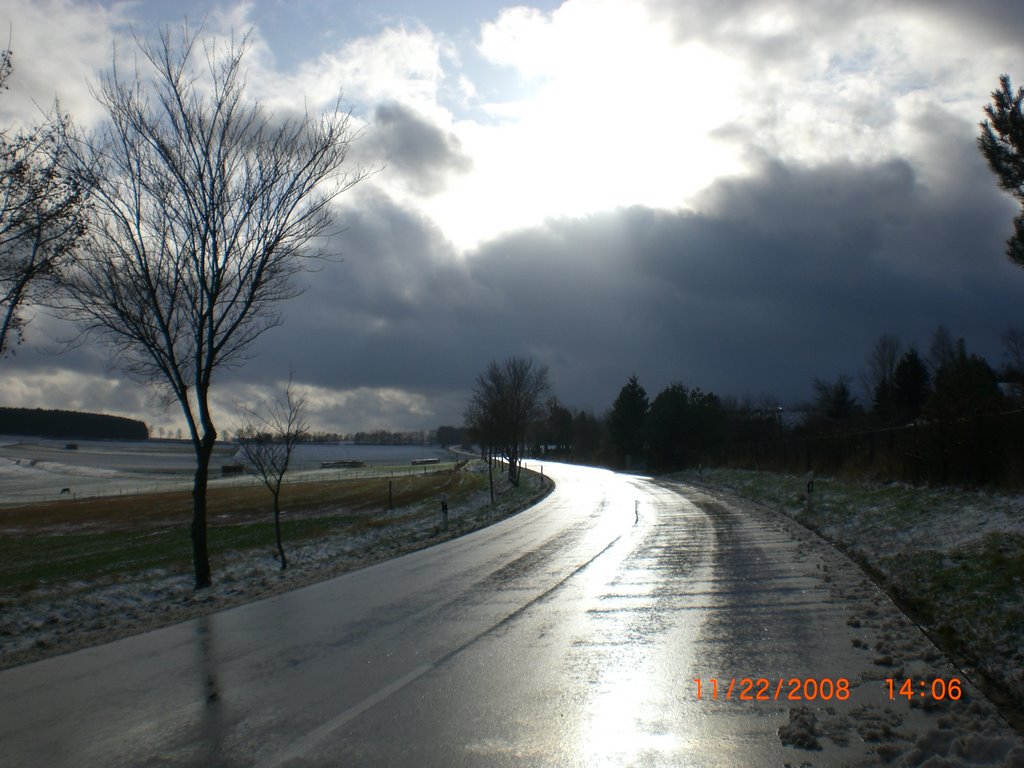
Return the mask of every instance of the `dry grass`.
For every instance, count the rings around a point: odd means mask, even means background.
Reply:
[[[189,531],[192,498],[188,491],[131,496],[49,502],[0,509],[0,539],[5,555],[0,565],[0,592],[24,593],[42,584],[113,579],[153,568],[187,569],[191,558]],[[282,487],[282,534],[287,546],[332,534],[347,533],[398,526],[417,516],[435,513],[433,501],[445,492],[453,502],[483,486],[486,478],[477,473],[455,470],[392,479],[391,498],[396,511],[388,513],[388,478],[292,483]],[[227,552],[261,549],[272,545],[271,495],[263,485],[211,487],[208,494],[209,547],[213,560]]]
[[[191,517],[191,491],[172,491],[137,495],[53,501],[0,508],[0,537],[78,532],[148,530],[186,523]],[[406,506],[443,493],[454,494],[477,487],[478,481],[466,473],[451,471],[389,479],[375,478],[289,483],[281,488],[281,507],[291,515],[306,517],[340,510],[355,511],[384,510],[388,505],[388,483],[392,482],[392,500],[395,507]],[[213,526],[266,520],[271,508],[271,496],[264,485],[211,486],[208,491],[208,519]]]

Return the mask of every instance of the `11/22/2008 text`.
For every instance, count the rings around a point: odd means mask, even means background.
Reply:
[[[723,679],[713,678],[693,678],[697,700],[753,701],[846,701],[851,697],[850,679],[841,677],[835,678],[794,677],[773,679],[744,677]],[[884,683],[884,689],[890,702],[901,696],[910,700],[916,697],[925,698],[959,700],[963,694],[960,678],[913,681],[887,678]]]

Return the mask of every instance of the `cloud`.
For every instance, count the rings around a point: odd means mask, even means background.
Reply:
[[[101,110],[89,90],[99,72],[109,66],[115,43],[123,48],[133,44],[128,33],[129,9],[119,2],[109,6],[98,4],[85,5],[67,0],[42,0],[31,3],[7,3],[3,17],[10,25],[10,46],[14,53],[14,70],[8,82],[9,91],[0,96],[0,125],[37,123],[57,98],[63,110],[70,113],[79,126],[91,126],[101,117]]]
[[[652,0],[660,19],[672,24],[680,44],[696,39],[729,55],[739,68],[737,97],[745,108],[719,135],[754,153],[796,161],[825,163],[845,158],[857,161],[878,162],[892,156],[910,156],[924,137],[908,130],[908,122],[927,108],[939,108],[973,125],[981,116],[981,108],[999,73],[1017,66],[1022,51],[1020,40],[992,34],[992,27],[1021,12],[1009,2],[989,2],[978,6],[952,3],[894,2],[815,3],[804,0],[755,1],[725,4],[679,4]]]
[[[405,106],[394,102],[380,105],[375,108],[373,122],[360,143],[359,150],[361,155],[379,159],[386,164],[388,173],[395,172],[414,195],[431,195],[443,190],[448,174],[463,174],[471,170],[472,162],[462,151],[459,140],[455,135],[432,124]]]
[[[35,370],[20,370],[16,376],[0,376],[0,402],[6,407],[18,407],[29,408],[46,407],[76,410],[113,409],[120,413],[138,415],[141,419],[147,408],[144,390],[118,376],[111,376],[59,367],[51,360],[51,366]],[[2,364],[6,369],[11,361],[6,359]]]
[[[376,35],[367,35],[341,42],[336,48],[326,51],[313,60],[302,63],[294,74],[275,72],[271,69],[272,61],[261,61],[263,70],[257,95],[272,108],[295,106],[297,97],[304,98],[313,109],[332,105],[341,92],[347,102],[360,105],[360,112],[369,113],[379,104],[398,103],[430,117],[439,115],[438,96],[445,77],[443,58],[450,54],[449,46],[427,28],[402,26],[386,28]]]
[[[889,332],[922,346],[940,322],[998,361],[998,334],[1014,322],[1013,284],[1024,277],[1002,257],[1001,215],[1009,211],[977,159],[963,159],[965,185],[955,191],[926,184],[908,161],[895,159],[866,167],[847,161],[815,166],[772,161],[750,177],[718,182],[699,201],[699,212],[669,212],[638,206],[576,218],[557,219],[492,241],[461,259],[429,223],[380,196],[346,220],[346,261],[326,280],[322,274],[303,298],[303,314],[268,336],[259,358],[281,357],[281,348],[313,367],[305,372],[324,387],[383,386],[437,393],[466,392],[488,359],[527,353],[550,365],[559,395],[573,404],[605,408],[630,372],[641,374],[655,391],[675,378],[729,395],[769,391],[790,400],[802,397],[813,377],[857,371],[875,336]]]
[[[626,378],[635,371],[651,393],[677,379],[725,395],[771,393],[789,403],[807,396],[812,377],[857,372],[875,337],[886,332],[923,347],[939,322],[966,338],[969,349],[999,360],[999,335],[1017,320],[1020,271],[1002,256],[1002,241],[1010,220],[996,186],[964,158],[964,185],[955,190],[927,185],[907,160],[893,160],[869,166],[843,161],[821,166],[770,161],[749,177],[718,182],[699,200],[698,211],[674,212],[635,206],[578,218],[555,219],[487,243],[467,257],[460,256],[433,224],[381,194],[363,196],[358,207],[346,209],[338,239],[345,260],[304,276],[306,294],[283,306],[286,323],[261,337],[247,366],[223,371],[216,379],[216,401],[226,409],[234,392],[272,391],[293,367],[299,384],[317,391],[317,413],[337,429],[424,428],[459,421],[472,381],[489,360],[525,353],[550,367],[556,393],[569,404],[605,410]],[[124,401],[97,392],[98,402],[121,408]]]
[[[634,371],[652,395],[674,379],[726,395],[773,393],[787,403],[808,397],[811,378],[857,373],[875,337],[886,332],[923,347],[939,322],[965,337],[969,349],[1000,361],[999,334],[1019,321],[1020,271],[1002,257],[1015,206],[998,189],[973,143],[982,108],[1000,73],[1020,64],[1021,43],[997,25],[1021,12],[1016,4],[896,3],[624,3],[570,0],[551,11],[506,9],[481,30],[472,82],[445,34],[407,22],[343,42],[286,72],[275,69],[273,52],[257,31],[251,85],[272,109],[295,110],[301,94],[317,110],[343,86],[365,131],[355,155],[388,160],[388,168],[338,200],[339,231],[326,243],[335,260],[300,278],[307,292],[282,307],[286,322],[260,338],[247,365],[217,374],[215,399],[222,410],[240,393],[271,393],[293,366],[297,382],[315,392],[316,413],[326,429],[420,428],[458,421],[474,377],[490,360],[525,353],[550,366],[556,391],[568,404],[604,410]],[[61,358],[34,355],[35,335],[15,359],[2,361],[4,378],[30,376],[31,387],[3,391],[56,407],[73,371],[106,382],[102,350],[81,350]],[[74,396],[98,409],[150,409],[149,403],[126,397],[96,384]],[[454,115],[444,105],[448,87],[462,78],[475,107]],[[483,76],[497,73],[517,87],[491,88]]]

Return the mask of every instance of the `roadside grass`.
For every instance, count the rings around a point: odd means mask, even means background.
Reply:
[[[0,537],[20,533],[62,532],[68,529],[134,530],[186,522],[190,519],[192,502],[190,489],[131,495],[53,501],[14,506],[0,507]],[[352,509],[386,508],[388,504],[388,483],[391,482],[393,506],[398,507],[417,501],[431,493],[451,492],[467,481],[457,470],[394,477],[381,477],[284,483],[281,492],[281,508],[307,513],[340,506]],[[264,485],[254,479],[250,485],[209,486],[207,498],[209,520],[232,521],[264,516],[271,507],[270,495]]]
[[[0,546],[5,554],[0,560],[0,594],[22,594],[43,585],[82,583],[108,583],[128,575],[155,569],[189,572],[192,555],[189,534],[191,495],[187,492],[166,493],[45,503],[0,509]],[[478,473],[455,470],[392,479],[391,498],[396,511],[388,511],[388,478],[379,478],[286,484],[282,489],[282,536],[286,549],[319,538],[400,527],[418,516],[436,514],[435,503],[441,493],[447,493],[452,503],[485,486],[486,477]],[[209,544],[212,566],[229,552],[273,549],[274,543],[270,493],[261,485],[211,488],[208,497]]]
[[[554,487],[550,480],[527,470],[520,486],[512,486],[503,476],[495,476],[495,499],[491,501],[485,464],[472,460],[452,469],[392,477],[392,510],[387,506],[388,477],[307,482],[303,472],[288,488],[281,526],[290,567],[283,573],[276,564],[270,495],[263,487],[221,486],[210,494],[209,544],[215,584],[206,590],[192,590],[189,495],[117,498],[4,510],[0,536],[0,670],[164,626],[311,584],[452,539],[500,521],[536,503]],[[448,494],[449,528],[442,531],[439,494]]]
[[[671,477],[726,490],[778,510],[811,528],[854,559],[949,656],[962,666],[979,670],[989,683],[1011,698],[1018,709],[1024,708],[1024,545],[1024,498],[957,487],[915,487],[902,484],[884,484],[816,478],[811,506],[805,498],[806,478],[778,473],[727,469],[704,469],[703,473],[688,471]]]

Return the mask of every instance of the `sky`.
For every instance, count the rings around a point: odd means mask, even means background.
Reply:
[[[219,427],[231,429],[236,405],[275,395],[291,371],[306,396],[313,428],[341,432],[375,429],[416,430],[460,423],[475,377],[492,360],[523,354],[548,367],[554,392],[567,406],[603,413],[633,373],[652,397],[672,381],[740,399],[768,397],[790,408],[810,398],[812,379],[860,375],[875,338],[887,333],[925,352],[939,323],[998,366],[1006,330],[1024,327],[1024,272],[1003,255],[1016,206],[998,187],[975,144],[979,122],[1002,73],[1024,84],[1024,5],[1016,0],[731,0],[569,0],[517,6],[467,0],[440,3],[253,0],[249,2],[83,2],[79,0],[0,0],[0,20],[8,23],[16,68],[0,101],[0,126],[33,120],[57,98],[84,131],[103,121],[91,89],[116,56],[131,62],[138,38],[151,38],[162,25],[202,22],[208,36],[249,35],[247,95],[274,112],[327,110],[340,96],[358,132],[349,160],[377,171],[335,202],[336,226],[325,246],[335,259],[299,279],[306,292],[282,306],[284,323],[261,336],[245,364],[218,372],[213,391]],[[37,311],[15,356],[0,361],[0,405],[72,408],[122,414],[173,430],[184,422],[143,384],[123,376],[98,342],[59,352],[62,321]]]

